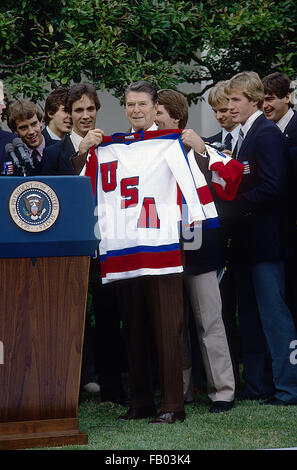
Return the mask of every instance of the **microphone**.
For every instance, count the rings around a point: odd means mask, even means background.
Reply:
[[[219,151],[221,151],[225,149],[226,149],[226,144],[224,144],[220,142],[214,142],[209,144],[207,144]]]
[[[18,152],[22,160],[27,168],[34,169],[34,165],[30,157],[29,152],[27,148],[23,142],[20,138],[14,138],[12,142],[14,147]]]
[[[6,152],[12,160],[14,166],[15,166],[17,174],[23,174],[23,168],[20,162],[15,153],[13,145],[11,143],[7,143],[5,146],[5,150]]]

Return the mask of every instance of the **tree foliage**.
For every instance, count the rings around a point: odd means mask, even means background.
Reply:
[[[141,79],[151,80],[159,87],[174,87],[186,82],[194,84],[208,82],[202,88],[188,95],[189,103],[197,101],[207,88],[220,80],[225,79],[242,70],[255,70],[262,76],[276,69],[287,73],[293,80],[297,63],[296,25],[297,21],[295,1],[285,0],[281,2],[264,0],[233,1],[229,0],[190,1],[186,0],[69,0],[7,0],[0,7],[0,78],[5,80],[6,90],[10,96],[23,95],[37,100],[43,98],[49,82],[52,88],[86,80],[91,81],[99,89],[112,90],[115,96],[121,97],[126,84]]]

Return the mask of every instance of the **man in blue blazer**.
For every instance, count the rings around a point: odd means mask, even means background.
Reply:
[[[77,174],[69,158],[76,155],[85,156],[84,161],[89,149],[94,145],[98,145],[102,142],[103,131],[100,129],[95,129],[96,119],[97,113],[100,107],[100,103],[96,91],[95,87],[89,84],[77,84],[70,88],[66,102],[65,109],[70,115],[73,123],[73,128],[71,134],[67,134],[63,140],[46,148],[43,155],[41,170],[41,174],[46,175],[73,175]]]
[[[233,212],[233,235],[232,242],[233,262],[237,270],[238,292],[238,310],[241,335],[245,386],[244,397],[248,399],[257,399],[268,397],[264,404],[281,405],[297,404],[297,378],[296,367],[290,357],[297,334],[292,315],[285,302],[284,260],[286,252],[287,173],[284,155],[285,149],[284,137],[278,127],[263,115],[262,108],[264,97],[264,87],[258,75],[254,72],[242,72],[229,79],[225,89],[228,96],[230,111],[234,121],[241,124],[236,158],[244,164],[244,174],[235,200],[230,202]]]
[[[126,406],[127,402],[124,392],[121,374],[122,370],[122,351],[120,323],[117,313],[116,297],[114,291],[108,286],[102,286],[100,278],[100,265],[98,259],[91,259],[90,270],[90,291],[92,295],[93,308],[95,317],[95,340],[93,336],[88,316],[86,320],[82,372],[82,384],[86,390],[90,390],[90,385],[96,392],[96,382],[93,376],[95,365],[100,379],[100,388],[101,400],[115,402]],[[92,146],[101,144],[104,132],[100,129],[95,129],[96,119],[100,105],[95,86],[85,83],[70,86],[65,105],[65,110],[71,117],[73,125],[72,133],[66,135],[64,139],[46,148],[43,155],[41,173],[47,175],[83,175],[88,151]]]
[[[265,116],[276,124],[284,135],[286,147],[286,160],[288,167],[288,179],[290,219],[288,244],[289,242],[290,252],[286,264],[286,284],[287,302],[293,315],[296,326],[297,324],[297,274],[296,270],[297,258],[297,228],[296,223],[297,217],[296,192],[295,188],[297,173],[297,114],[293,109],[293,104],[291,100],[293,89],[291,81],[286,75],[276,72],[263,77],[264,92],[265,94],[263,109]]]
[[[238,326],[236,317],[237,311],[237,304],[235,282],[235,274],[230,263],[230,216],[228,207],[217,198],[216,203],[217,208],[223,233],[226,256],[226,262],[222,277],[219,284],[222,301],[222,315],[228,339],[233,365],[236,383],[236,390],[239,391],[240,375],[239,367],[241,358],[240,345]],[[214,135],[204,138],[204,141],[211,144],[220,143],[224,148],[224,152],[230,156],[236,148],[240,126],[239,122],[234,122],[228,106],[228,100],[225,91],[226,81],[219,81],[210,91],[208,97],[208,103],[211,107],[214,113],[216,119],[221,127],[221,131]]]
[[[221,127],[221,131],[214,135],[202,139],[211,144],[218,143],[224,145],[224,150],[228,150],[232,153],[234,149],[237,142],[240,127],[238,123],[234,123],[232,117],[228,108],[228,101],[224,89],[226,82],[224,81],[219,81],[210,91],[208,97],[208,103],[211,107],[215,115],[216,119]]]
[[[45,102],[44,117],[45,127],[42,131],[42,135],[44,136],[46,148],[47,147],[54,144],[61,140],[71,131],[72,127],[72,122],[70,114],[65,111],[65,102],[68,95],[68,90],[65,88],[57,88],[50,93],[47,97]]]

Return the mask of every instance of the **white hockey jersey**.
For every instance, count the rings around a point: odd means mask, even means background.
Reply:
[[[94,150],[97,158],[96,197],[98,208],[98,217],[101,239],[99,247],[100,253],[102,282],[106,283],[111,281],[147,275],[156,275],[182,272],[182,265],[179,238],[179,224],[181,213],[178,203],[179,187],[187,206],[188,224],[206,219],[199,199],[193,177],[179,133],[168,131],[150,131],[131,134],[121,134],[105,137],[101,145]]]

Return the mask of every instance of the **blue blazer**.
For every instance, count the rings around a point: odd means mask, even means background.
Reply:
[[[222,231],[222,219],[218,205],[218,198],[212,185],[211,178],[211,171],[208,170],[208,159],[194,152],[197,165],[205,177],[207,184],[212,195],[218,212],[220,222],[220,226],[216,227],[206,228],[202,222],[202,246],[197,250],[183,250],[183,259],[185,272],[192,275],[196,275],[216,270],[222,268],[226,265],[226,248],[224,245],[224,235]]]
[[[287,172],[285,158],[285,143],[283,134],[276,125],[262,114],[255,121],[249,130],[241,146],[237,159],[244,164],[244,174],[235,199],[230,203],[233,211],[233,225],[232,248],[234,260],[254,263],[260,261],[282,259],[286,253],[287,219]]]
[[[73,155],[75,154],[75,150],[69,135],[66,135],[64,139],[56,143],[45,148],[43,154],[40,170],[40,175],[74,175],[76,174],[69,159]]]
[[[293,147],[297,146],[297,115],[296,111],[292,111],[295,113],[287,125],[284,131],[284,135],[287,147]]]
[[[58,140],[52,139],[52,138],[48,132],[46,128],[44,128],[41,133],[44,137],[45,141],[46,148],[47,147],[56,143],[60,141]]]
[[[294,185],[295,185],[297,173],[297,112],[294,110],[294,114],[289,122],[284,131],[285,142],[286,146],[286,152],[288,160],[290,174],[294,180]]]
[[[296,254],[297,247],[296,246],[296,239],[297,229],[296,225],[297,215],[296,192],[297,164],[297,114],[294,110],[294,114],[286,127],[283,134],[284,134],[286,149],[286,156],[288,168],[288,184],[289,190],[290,220],[290,234],[291,252]]]

